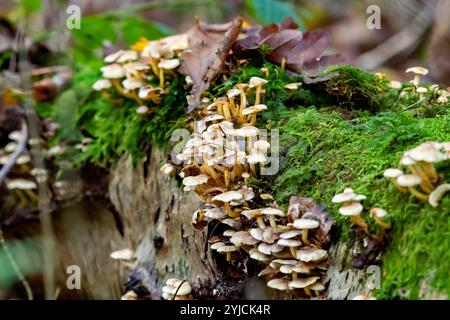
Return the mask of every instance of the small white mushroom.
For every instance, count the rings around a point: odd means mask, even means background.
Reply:
[[[450,184],[441,184],[432,192],[431,192],[429,196],[428,203],[433,207],[437,207],[439,204],[440,199],[444,196],[444,194],[450,191]]]
[[[96,91],[100,91],[105,90],[111,88],[112,85],[110,80],[106,79],[98,79],[92,86],[92,88]]]

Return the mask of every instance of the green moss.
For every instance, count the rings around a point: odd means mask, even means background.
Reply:
[[[431,119],[414,117],[411,113],[404,111],[388,111],[373,115],[363,111],[350,121],[343,119],[339,109],[331,110],[322,110],[314,108],[304,108],[292,112],[288,121],[279,125],[283,154],[279,174],[274,181],[273,189],[278,200],[285,204],[293,194],[316,198],[319,202],[328,206],[328,210],[337,220],[345,233],[351,225],[345,218],[337,214],[338,206],[330,202],[331,198],[346,187],[351,187],[357,192],[367,195],[368,199],[364,201],[365,208],[380,207],[387,209],[394,228],[389,233],[390,242],[383,260],[383,285],[378,295],[385,298],[391,298],[399,295],[402,288],[409,289],[408,298],[417,298],[420,281],[429,274],[435,274],[430,283],[433,287],[450,295],[450,248],[449,225],[450,199],[446,198],[438,208],[433,208],[397,191],[392,183],[382,176],[384,170],[397,165],[403,152],[426,140],[450,141],[450,114]],[[450,163],[443,167],[439,167],[439,171],[446,174],[447,182],[450,177]]]

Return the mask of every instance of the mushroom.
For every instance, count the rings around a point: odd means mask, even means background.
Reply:
[[[199,174],[201,175],[191,176],[185,177],[183,180],[183,185],[190,187],[192,187],[207,183],[209,176],[208,176],[204,174]]]
[[[295,219],[293,223],[294,228],[303,230],[302,231],[302,240],[304,244],[309,245],[310,243],[308,239],[308,230],[310,229],[314,229],[318,228],[320,224],[318,221],[310,219]]]
[[[236,235],[236,231],[232,229],[228,229],[230,230],[226,230],[223,232],[223,236],[226,237],[232,237],[235,233]]]
[[[358,202],[352,202],[351,204],[347,204],[342,207],[339,209],[339,213],[345,216],[350,216],[351,221],[355,224],[363,228],[363,229],[367,229],[368,225],[364,219],[359,215],[362,211],[363,210],[363,206]]]
[[[254,125],[256,122],[256,114],[263,111],[267,110],[267,106],[263,104],[258,104],[247,108],[242,111],[242,115],[245,116],[250,116],[250,120],[249,123],[250,125]]]
[[[295,237],[301,234],[302,234],[303,231],[301,230],[290,230],[286,232],[280,234],[280,238],[283,239],[290,239]]]
[[[288,290],[289,288],[289,283],[286,279],[280,278],[276,279],[272,279],[267,282],[267,286],[274,289],[282,291],[284,290]]]
[[[226,245],[224,244],[226,243],[221,242],[217,242],[212,244],[211,244],[210,248],[212,249],[210,250],[217,250],[219,248]]]
[[[277,242],[277,244],[283,247],[289,247],[290,250],[293,257],[296,258],[297,256],[297,252],[295,248],[296,248],[302,245],[302,242],[298,240],[292,239],[279,239]]]
[[[266,227],[266,226],[263,219],[262,214],[260,209],[255,209],[251,210],[243,210],[240,215],[244,215],[248,220],[254,219],[256,218],[257,223],[260,229],[265,229]]]
[[[258,105],[260,102],[260,97],[262,86],[264,86],[268,81],[264,79],[257,77],[251,77],[249,83],[249,87],[252,88],[256,88],[255,103],[253,104]]]
[[[104,57],[104,62],[107,63],[112,63],[116,61],[122,54],[123,50],[117,50],[119,51],[110,54]]]
[[[416,90],[417,93],[419,93],[419,99],[422,99],[423,98],[423,94],[428,92],[428,89],[424,87],[418,87]]]
[[[440,149],[442,144],[432,141],[428,141],[411,150],[406,152],[405,154],[412,159],[421,163],[427,178],[434,182],[438,179],[436,171],[433,164],[441,161],[446,160],[446,155],[438,149]],[[428,192],[433,191],[431,190],[427,190]],[[434,189],[432,185],[432,189]]]
[[[159,71],[160,87],[163,88],[164,88],[164,70],[172,70],[176,68],[180,65],[180,60],[178,59],[161,59],[158,65]]]
[[[404,188],[398,185],[396,178],[397,178],[405,173],[401,170],[396,168],[390,168],[386,170],[385,169],[383,176],[384,174],[384,177],[391,179],[391,180],[395,185],[399,191],[404,192],[408,191]]]
[[[234,116],[237,116],[238,112],[238,108],[236,108],[234,100],[236,96],[240,95],[240,90],[235,88],[228,90],[226,94],[229,102],[229,106],[231,111]]]
[[[245,122],[243,118],[242,117],[242,113],[245,108],[246,108],[247,102],[245,92],[245,90],[248,86],[248,84],[240,83],[241,84],[237,84],[236,87],[240,92],[240,103],[238,115],[239,115],[240,119],[239,119],[242,123]]]
[[[231,208],[229,203],[232,201],[238,201],[243,199],[243,194],[237,191],[227,191],[225,192],[220,194],[213,197],[211,201],[218,201],[223,202],[228,215],[231,217],[235,217],[239,216],[239,213],[235,213]]]
[[[255,239],[259,241],[263,241],[264,240],[263,235],[263,230],[259,228],[251,228],[249,231],[251,236]]]
[[[205,209],[205,217],[212,219],[220,220],[225,218],[228,216],[226,211],[223,208],[219,207],[217,208],[215,208]]]
[[[284,86],[284,88],[288,89],[289,90],[296,90],[303,84],[299,82],[295,83],[290,83]]]
[[[126,79],[122,81],[122,85],[124,89],[129,90],[134,90],[140,88],[142,85],[142,83],[138,80],[134,78],[126,78]]]
[[[136,292],[132,290],[128,291],[124,294],[121,296],[121,300],[137,300],[138,298],[138,296]]]
[[[231,261],[231,253],[239,250],[238,249],[236,246],[232,245],[225,245],[217,248],[216,251],[220,253],[225,253],[226,255],[226,261],[229,262]]]
[[[102,67],[100,70],[102,71],[103,77],[103,78],[108,79],[119,79],[124,77],[125,75],[125,73],[123,67],[120,65],[115,63]]]
[[[328,257],[328,254],[326,250],[321,249],[313,247],[307,247],[309,248],[305,248],[297,250],[297,259],[298,259],[304,262],[314,262],[323,260]]]
[[[238,231],[230,238],[230,242],[236,246],[237,247],[239,247],[243,245],[254,245],[259,242],[253,237],[251,235],[249,231]]]
[[[443,197],[445,193],[450,191],[450,184],[445,183],[447,184],[442,184],[437,187],[434,191],[430,193],[428,200],[428,203],[433,207],[437,207],[441,198]]]
[[[149,107],[145,106],[146,105],[142,105],[140,106],[136,109],[136,113],[139,114],[148,114],[150,111]]]
[[[125,63],[129,61],[133,61],[138,59],[138,54],[136,51],[132,50],[123,50],[116,60],[115,61],[115,62],[120,63]],[[106,63],[106,59],[105,57],[105,61]]]
[[[162,297],[167,300],[173,299],[178,300],[186,300],[192,291],[192,289],[190,285],[187,281],[174,278],[171,278],[166,281],[165,286],[162,287]]]
[[[265,262],[270,260],[269,256],[266,255],[260,252],[255,248],[251,248],[249,252],[250,258],[251,258],[258,261]],[[259,274],[258,276],[260,276]]]
[[[414,75],[413,85],[418,86],[420,82],[420,76],[428,74],[428,70],[425,68],[418,66],[417,67],[413,67],[406,69],[405,73],[413,73]]]
[[[92,88],[96,91],[102,91],[111,88],[112,84],[110,80],[106,79],[98,79],[92,86]]]
[[[308,287],[312,285],[317,282],[320,278],[317,276],[312,276],[314,277],[302,278],[298,278],[291,281],[290,281],[288,285],[289,289],[303,289],[308,296],[312,296],[310,291]]]
[[[374,218],[375,222],[383,229],[389,229],[391,228],[391,224],[385,222],[381,219],[387,215],[387,211],[381,208],[372,208],[370,211],[370,216]]]
[[[276,228],[277,227],[275,215],[276,216],[282,217],[286,215],[284,213],[282,210],[270,207],[269,207],[261,210],[261,214],[269,216],[269,218],[270,224],[272,228]]]
[[[275,243],[274,244],[260,243],[257,248],[260,252],[267,255],[271,255],[273,253],[280,252],[284,249],[283,246],[281,246]]]
[[[421,177],[413,174],[404,174],[406,175],[399,176],[397,179],[397,183],[402,187],[406,187],[411,194],[417,198],[423,201],[428,201],[428,195],[422,193],[414,188],[414,186],[418,185],[421,183],[422,179]]]

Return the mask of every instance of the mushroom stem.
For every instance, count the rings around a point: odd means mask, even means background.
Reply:
[[[379,218],[375,216],[374,218],[376,223],[377,224],[383,229],[389,229],[391,228],[391,224],[389,223],[387,223],[383,221]]]
[[[414,77],[414,82],[415,86],[419,86],[420,80],[420,75],[416,74]]]
[[[219,176],[216,173],[214,169],[206,164],[206,162],[203,162],[201,166],[201,169],[202,173],[206,174],[212,177],[217,184],[219,185],[223,185],[220,180]]]
[[[292,278],[293,280],[297,279],[297,274],[298,276],[297,272],[293,271],[292,274]],[[296,256],[295,257],[296,259]]]
[[[126,93],[124,89],[121,85],[118,79],[111,79],[111,81],[114,86],[119,93],[124,96],[128,98],[133,98],[127,93]]]
[[[244,92],[243,88],[239,88],[240,92],[240,102],[239,113],[239,117],[242,118],[242,111],[245,109],[246,105],[246,99],[245,90]]]
[[[290,249],[290,252],[293,258],[297,259],[297,252],[295,248],[293,247],[288,248]],[[296,276],[295,277],[296,279]]]
[[[258,105],[260,102],[260,98],[261,90],[262,86],[261,85],[257,85],[259,86],[256,86],[256,90],[255,101],[254,105]]]
[[[368,224],[366,222],[361,216],[357,215],[355,216],[351,216],[350,218],[351,220],[354,224],[359,226],[363,228],[363,229],[367,229],[368,228]]]
[[[254,125],[256,122],[256,114],[253,114],[249,116],[250,120],[248,120],[248,125]]]
[[[397,183],[396,179],[391,179],[394,184],[399,191],[403,193],[406,193],[407,191],[407,189],[402,187]]]
[[[229,107],[231,112],[233,116],[236,116],[237,114],[237,112],[234,101],[234,97],[230,97],[232,98],[229,98]]]
[[[408,187],[408,191],[414,196],[424,202],[428,201],[428,195],[422,193],[417,190],[413,187]]]
[[[312,297],[311,291],[310,291],[309,287],[305,287],[304,290],[306,294],[310,297]]]
[[[239,216],[239,214],[234,212],[231,208],[229,204],[230,203],[224,202],[224,206],[227,212],[228,216],[234,218]]]
[[[17,190],[16,188],[14,193],[15,193],[19,199],[19,205],[17,206],[25,206],[28,202],[28,201],[22,190],[18,189]]]
[[[225,187],[228,188],[230,184],[230,173],[225,167],[224,173],[223,171],[224,175],[224,179]]]
[[[287,62],[285,57],[283,57],[281,61],[281,67],[284,71],[286,65],[286,61]]]
[[[260,229],[265,229],[266,227],[264,220],[262,216],[258,216],[256,219],[258,225]]]
[[[232,121],[232,117],[230,111],[230,109],[228,103],[224,102],[226,103],[223,103],[223,114],[226,120],[228,121]]]
[[[304,229],[302,232],[302,242],[307,245],[311,244],[310,243],[308,239],[308,229]]]
[[[231,252],[226,252],[226,261],[229,262],[231,261]]]
[[[28,190],[24,190],[25,194],[29,196],[29,197],[32,201],[37,203],[39,201],[38,197],[34,191],[26,189]]]
[[[164,72],[163,68],[161,68],[159,69],[159,73],[160,87],[163,88],[164,88]]]
[[[277,228],[277,224],[276,223],[275,217],[274,215],[270,215],[269,218],[270,226],[273,228]]]
[[[156,59],[150,58],[149,61],[149,63],[155,76],[159,76],[159,69],[155,60]]]
[[[410,168],[412,173],[422,178],[420,185],[423,190],[427,192],[431,192],[434,188],[432,184],[430,183],[429,178],[426,172],[423,171],[419,166],[415,165],[412,165],[408,167]]]
[[[253,163],[251,163],[250,166],[251,171],[255,177],[256,175],[257,177],[256,169],[256,165]]]
[[[436,170],[433,164],[431,163],[423,162],[422,165],[424,170],[427,175],[427,177],[428,175],[433,182],[437,181],[438,177]]]
[[[121,99],[116,99],[112,98],[109,92],[107,91],[109,90],[102,90],[102,94],[105,98],[107,100],[110,102],[114,105],[120,104],[121,103]]]

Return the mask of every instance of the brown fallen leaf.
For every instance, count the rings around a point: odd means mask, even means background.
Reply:
[[[291,18],[287,18],[280,24],[271,24],[260,29],[254,28],[245,31],[247,36],[237,41],[233,49],[236,54],[246,56],[257,53],[263,45],[268,47],[270,51],[266,58],[270,62],[281,65],[284,59],[287,69],[296,73],[305,72],[311,75],[317,75],[319,71],[329,65],[342,64],[346,60],[340,55],[321,56],[329,44],[329,37],[328,33],[318,29],[303,33],[297,29],[298,27]]]
[[[200,104],[201,96],[205,90],[207,90],[211,84],[220,73],[227,57],[240,32],[242,24],[242,18],[238,17],[229,23],[223,24],[209,24],[198,22],[187,33],[189,41],[189,50],[184,53],[181,58],[181,64],[178,70],[181,74],[188,75],[192,80],[193,84],[189,101],[188,113]]]

